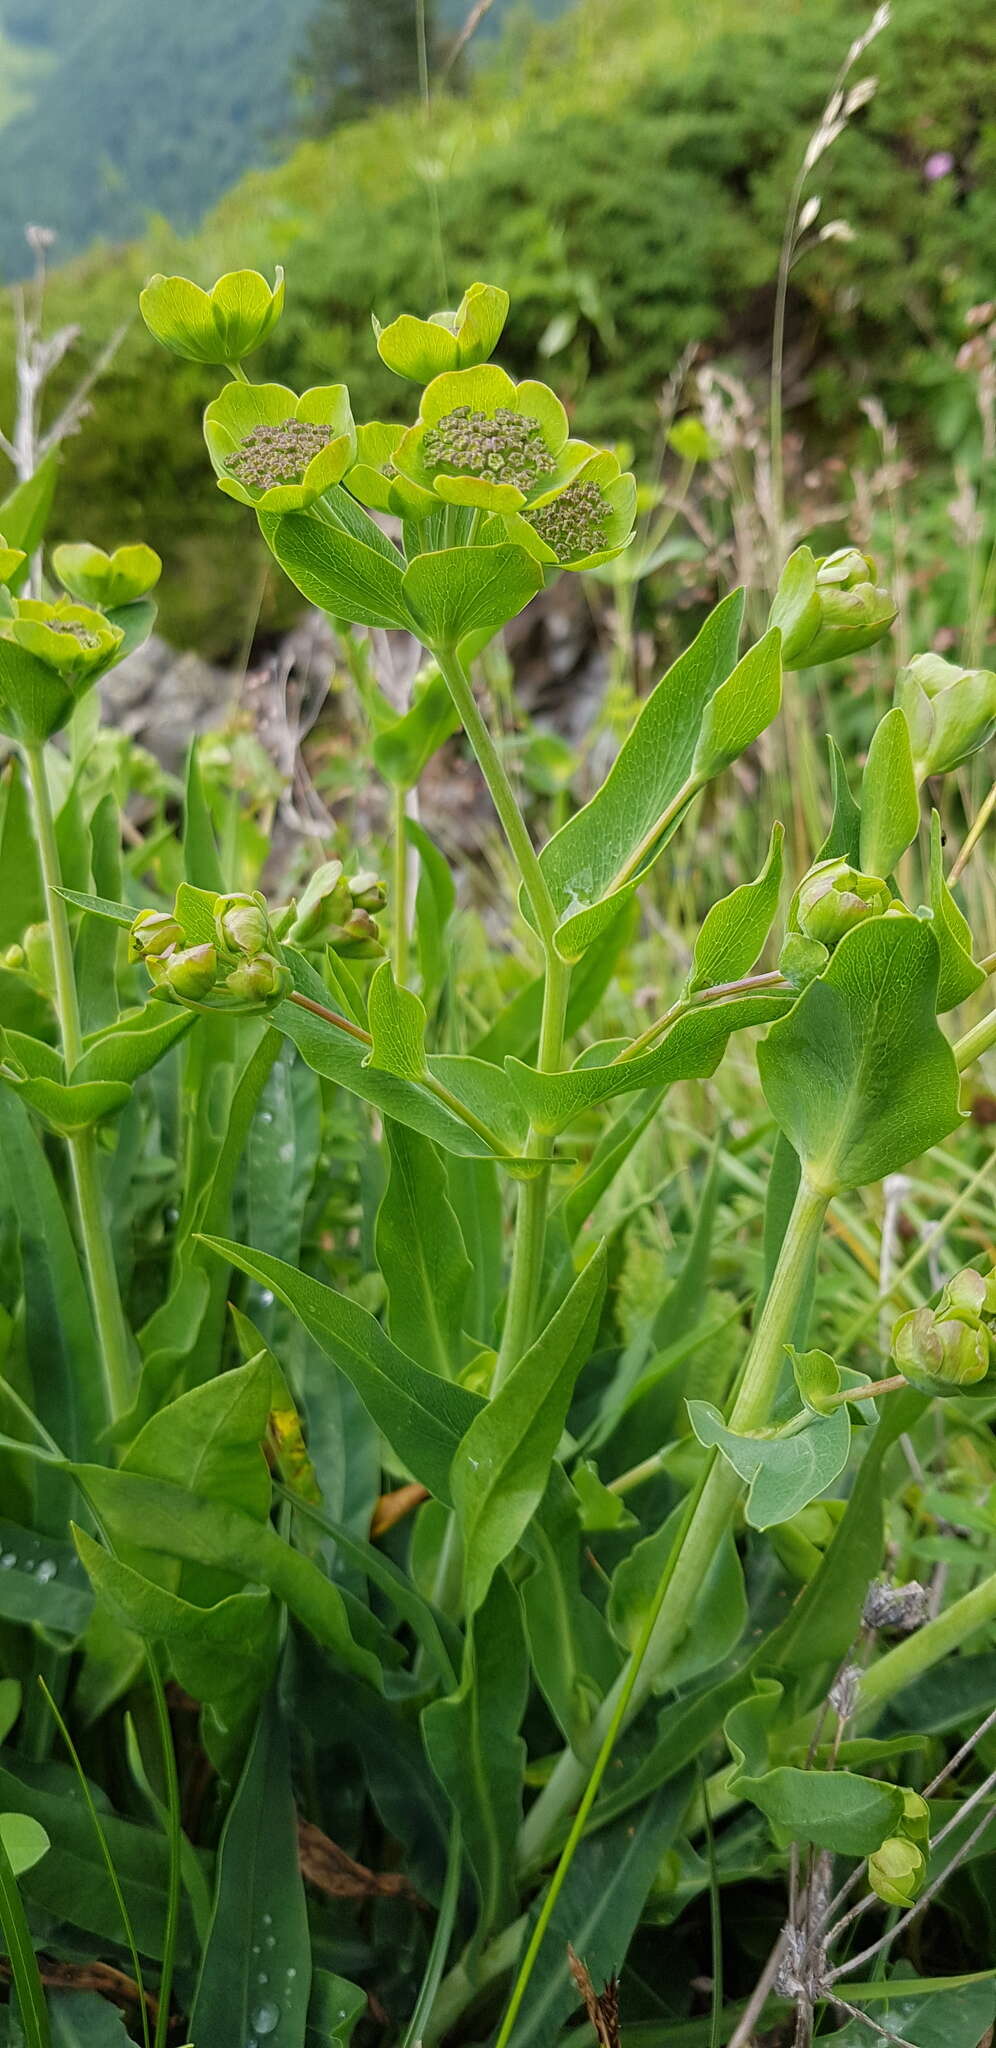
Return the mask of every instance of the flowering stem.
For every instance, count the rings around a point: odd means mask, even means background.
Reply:
[[[552,951],[557,922],[557,912],[538,858],[497,748],[476,699],[456,649],[443,647],[432,649],[489,790],[507,841],[519,870],[538,930],[548,954]]]
[[[953,1048],[959,1072],[964,1072],[967,1067],[996,1043],[996,1011],[993,1011],[959,1039],[955,1043]]]
[[[496,1389],[525,1352],[531,1341],[542,1282],[551,1166],[547,1163],[539,1175],[519,1187],[508,1301],[494,1380]],[[570,970],[552,947],[547,958],[538,1058],[540,1071],[554,1071],[559,1067],[562,1055]],[[548,1134],[531,1132],[527,1147],[529,1154],[549,1161],[553,1140]]]
[[[764,973],[713,986],[697,993],[689,999],[680,1001],[655,1021],[613,1060],[612,1065],[623,1064],[634,1059],[653,1046],[655,1040],[686,1014],[691,1011],[726,998],[770,989],[790,991],[791,985],[777,969]]]
[[[526,1819],[521,1836],[522,1861],[534,1868],[588,1780],[584,1817],[591,1807],[589,1768],[599,1783],[619,1732],[644,1703],[690,1625],[709,1563],[724,1535],[743,1488],[738,1476],[715,1453],[705,1464],[636,1647],[596,1717],[583,1752],[565,1751]],[[786,1343],[790,1341],[799,1304],[807,1285],[829,1198],[802,1179],[772,1281],[745,1363],[728,1425],[741,1434],[758,1430],[768,1420],[783,1369]],[[580,1837],[575,1825],[561,1858],[561,1865]]]
[[[67,1137],[78,1225],[86,1266],[103,1371],[107,1419],[112,1425],[130,1404],[132,1381],[130,1345],[122,1307],[104,1199],[95,1131],[92,1125]],[[71,1079],[84,1049],[67,906],[61,892],[62,874],[42,745],[24,742],[22,748],[29,779],[52,944],[56,1008],[67,1081]]]
[[[394,900],[394,912],[392,932],[392,965],[395,979],[400,986],[406,981],[408,962],[408,869],[407,857],[408,845],[406,827],[407,811],[405,790],[397,785],[394,790],[393,813],[394,834],[392,883]]]

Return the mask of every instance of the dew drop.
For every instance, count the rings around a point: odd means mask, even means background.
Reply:
[[[267,1109],[260,1111],[260,1119],[261,1123],[268,1125],[272,1124],[273,1120],[273,1112]]]
[[[9,1570],[13,1568],[17,1562],[16,1554],[12,1552],[8,1551],[0,1555],[0,1569]]]
[[[271,1933],[266,1936],[265,1941],[265,1946],[268,1950],[272,1950],[276,1944],[276,1937]]]
[[[297,1969],[293,1966],[289,1966],[286,1971],[286,1976],[288,1981],[291,1982],[297,1977]]]
[[[269,1928],[272,1924],[272,1914],[268,1912],[264,1912],[262,1915],[262,1922],[263,1926]]]
[[[269,2002],[259,2006],[252,2015],[251,2023],[257,2035],[264,2035],[272,2033],[277,2026],[280,2018],[280,2009],[276,2004]]]
[[[261,1971],[256,1979],[259,1985],[263,1986],[267,1985],[269,1981],[267,1973]]]
[[[253,1956],[258,1956],[260,1952],[260,1947],[258,1943],[252,1945],[252,1951]]]
[[[25,1572],[33,1572],[35,1565],[35,1561],[29,1558],[25,1560],[23,1568]]]
[[[261,1305],[268,1307],[272,1305],[274,1301],[274,1294],[272,1290],[268,1288],[264,1288],[259,1290],[259,1298]]]
[[[37,1567],[36,1578],[39,1583],[48,1583],[56,1577],[58,1566],[53,1560],[47,1559],[40,1562]]]

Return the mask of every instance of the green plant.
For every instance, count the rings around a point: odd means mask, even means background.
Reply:
[[[639,707],[602,784],[537,848],[480,692],[499,632],[554,575],[623,559],[637,495],[613,456],[572,438],[554,392],[476,361],[434,376],[412,424],[354,423],[345,388],[254,385],[226,344],[233,377],[204,419],[211,461],[293,583],[336,623],[371,727],[370,763],[394,791],[390,889],[365,848],[263,893],[268,793],[193,747],[178,824],[170,785],[145,774],[143,829],[120,824],[140,764],[95,737],[98,676],[148,624],[143,551],[58,550],[51,563],[92,607],[55,596],[18,494],[0,509],[13,580],[32,570],[39,595],[0,610],[0,700],[16,752],[5,781],[0,1066],[3,1470],[17,1514],[0,1532],[0,1613],[11,1666],[0,1793],[43,1832],[16,1878],[4,1835],[0,1906],[26,2026],[73,2028],[58,2000],[96,1946],[131,2020],[165,2041],[174,2005],[196,2048],[346,2044],[370,2004],[391,2040],[550,2043],[578,2003],[608,2027],[600,1980],[623,1967],[624,2035],[649,2045],[733,2038],[794,2010],[799,2044],[835,2009],[908,2041],[924,2017],[970,2048],[994,2009],[977,1915],[937,1975],[880,1962],[943,1883],[969,1885],[991,1819],[994,1628],[992,1219],[961,1078],[996,1045],[996,1012],[938,1022],[978,998],[992,972],[946,878],[939,818],[923,819],[922,784],[982,749],[996,720],[996,675],[911,662],[857,772],[832,745],[829,819],[806,872],[787,877],[777,821],[760,871],[711,903],[678,945],[636,937],[642,889],[677,867],[679,840],[774,721],[801,665],[880,640],[896,612],[863,555],[789,558],[767,628],[742,652],[743,592],[727,594]],[[493,874],[508,881],[498,964],[437,846],[405,806],[433,752],[462,728],[502,829]],[[377,685],[379,631],[406,631],[427,657],[404,711]],[[154,323],[181,356],[204,342],[204,294],[154,295]],[[895,1219],[940,1198],[940,1226],[897,1268]],[[762,1977],[742,1895],[764,1881],[773,1952]],[[880,1901],[903,1915],[855,1955],[844,1937]],[[645,1025],[631,1002],[634,957],[653,974],[656,1013]],[[733,1045],[723,1117],[698,1093]],[[920,1292],[919,1264],[941,1236],[948,1270]],[[921,1558],[944,1562],[934,1609],[916,1578]],[[67,1738],[84,1797],[52,1751],[53,1726]],[[858,1298],[837,1263],[841,1243],[860,1252]],[[95,2041],[115,2038],[108,2005],[88,2008]],[[697,1999],[699,1949],[712,1976],[711,2013]],[[955,1704],[926,1706],[939,1667]]]

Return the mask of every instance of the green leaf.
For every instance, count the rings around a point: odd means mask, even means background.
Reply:
[[[606,1058],[607,1049],[614,1057],[618,1047],[592,1046],[569,1071],[549,1073],[534,1069],[510,1057],[505,1067],[536,1129],[549,1133],[558,1132],[574,1118],[621,1093],[649,1087],[662,1088],[682,1079],[708,1076],[716,1069],[732,1031],[779,1018],[792,1008],[796,997],[776,994],[744,997],[695,1009],[675,1021],[658,1047],[633,1059]]]
[[[15,1877],[35,1866],[48,1851],[50,1844],[48,1834],[35,1819],[25,1814],[7,1812],[0,1815],[0,1844],[6,1854]]]
[[[671,1690],[715,1668],[731,1654],[742,1637],[747,1621],[747,1605],[743,1574],[732,1529],[728,1528],[704,1571],[693,1618],[685,1638],[677,1644],[661,1675],[661,1686]],[[632,1650],[640,1636],[683,1519],[684,1509],[679,1503],[660,1528],[642,1539],[617,1567],[612,1582],[609,1604],[609,1621],[616,1639],[628,1650]]]
[[[86,1577],[70,1542],[22,1528],[7,1520],[0,1521],[0,1618],[78,1640],[86,1630],[94,1603]]]
[[[961,911],[944,876],[941,820],[936,810],[931,813],[929,900],[934,921],[933,928],[940,955],[940,968],[936,1004],[939,1015],[961,1004],[985,982],[987,973],[973,960],[971,927]]]
[[[329,1358],[354,1385],[368,1413],[407,1468],[439,1499],[450,1503],[450,1468],[457,1445],[481,1408],[480,1397],[415,1363],[391,1341],[374,1316],[355,1302],[267,1254],[253,1252],[227,1240],[207,1238],[207,1246],[282,1299]]]
[[[880,721],[872,738],[862,779],[859,866],[862,872],[888,879],[902,855],[917,837],[921,817],[908,723],[904,711],[896,706]]]
[[[95,1993],[73,1991],[48,1991],[48,2002],[52,2033],[52,2048],[129,2048],[130,2039],[120,2010]]]
[[[815,865],[830,859],[841,859],[860,869],[860,846],[861,814],[848,785],[845,763],[835,740],[828,736],[827,745],[834,808],[830,829],[816,856]]]
[[[520,1585],[531,1659],[538,1687],[568,1744],[580,1749],[596,1710],[618,1674],[620,1656],[602,1614],[582,1589],[582,1569],[588,1576],[579,1497],[560,1465],[554,1464],[545,1494],[525,1533],[522,1550],[532,1561],[532,1570]]]
[[[801,1353],[788,1345],[788,1351],[798,1392],[805,1406],[815,1414],[825,1416],[834,1412],[838,1405],[841,1386],[841,1374],[834,1360],[824,1351],[816,1349]]]
[[[72,1082],[132,1083],[155,1066],[192,1027],[196,1020],[195,1013],[180,1010],[164,1012],[159,1005],[151,1005],[127,1012],[110,1028],[89,1039],[81,1059],[73,1071]]]
[[[367,1996],[362,1989],[348,1980],[325,1970],[315,1969],[313,1973],[305,2039],[306,2048],[348,2048],[358,2021],[367,2013]]]
[[[28,478],[17,484],[0,505],[0,529],[8,545],[22,549],[28,558],[8,581],[12,592],[20,588],[29,573],[31,557],[40,545],[45,533],[54,497],[59,461],[58,449],[53,448]]]
[[[0,1834],[0,1930],[9,1958],[26,2048],[48,2048],[51,2039],[45,1998],[28,1922],[14,1872],[3,1838]]]
[[[287,1731],[274,1693],[265,1703],[240,1781],[229,1809],[218,1853],[213,1913],[189,2023],[193,2041],[241,2044],[259,2035],[278,2048],[304,2048],[311,1981],[311,1947],[306,1903],[298,1856],[297,1826]]]
[[[388,1184],[376,1218],[376,1259],[388,1289],[388,1328],[393,1339],[412,1357],[449,1379],[458,1376],[463,1313],[472,1271],[457,1218],[450,1202],[446,1172],[430,1141],[388,1119],[384,1127],[390,1166]]]
[[[899,1966],[903,1972],[871,1988],[848,1980],[847,2002],[863,2007],[870,2003],[878,2026],[887,2030],[887,2038],[905,2040],[914,2048],[977,2048],[985,2039],[996,2012],[996,1992],[991,1971],[975,1980],[951,1979],[949,1985],[935,1978],[921,1982],[906,1975],[909,1965],[904,1962]],[[820,2036],[826,2048],[865,2048],[874,2037],[867,2024],[851,2019],[843,2029]]]
[[[120,925],[130,928],[135,918],[135,909],[130,905],[83,892],[63,888],[58,892],[66,901],[74,906],[98,916],[110,919]]]
[[[678,817],[655,839],[654,826],[672,806],[689,777],[699,731],[707,703],[735,664],[743,609],[743,592],[732,593],[713,611],[693,643],[665,675],[645,702],[604,783],[587,805],[556,832],[541,853],[541,866],[567,934],[578,911],[612,897],[615,911],[619,906],[616,878],[648,839],[654,849],[647,862],[665,846]]]
[[[403,790],[411,789],[418,783],[429,760],[459,727],[459,719],[444,679],[438,670],[433,670],[427,683],[404,716],[395,719],[374,737],[372,750],[374,762],[380,774]]]
[[[465,1851],[473,1873],[479,1897],[478,1939],[513,1915],[516,1909],[515,1852],[521,1816],[526,1747],[518,1732],[528,1699],[529,1675],[518,1597],[502,1573],[494,1580],[484,1605],[469,1626],[461,1682],[456,1694],[427,1706],[422,1715],[423,1740],[431,1764],[461,1822]]]
[[[606,1257],[604,1244],[595,1251],[551,1321],[468,1428],[455,1456],[451,1474],[452,1495],[463,1533],[465,1606],[473,1614],[484,1600],[495,1571],[520,1540],[544,1492],[555,1453],[562,1434],[576,1378],[590,1354],[597,1329],[605,1288]]]
[[[709,1448],[717,1446],[728,1465],[750,1485],[745,1515],[749,1525],[762,1530],[788,1520],[829,1488],[845,1467],[850,1451],[851,1424],[846,1405],[838,1406],[831,1414],[815,1416],[807,1426],[791,1436],[766,1438],[742,1436],[728,1429],[719,1410],[707,1401],[688,1400],[687,1407],[692,1428],[700,1443]]]
[[[416,622],[415,629],[428,647],[453,648],[470,633],[491,635],[520,612],[543,585],[543,568],[524,548],[509,543],[492,546],[466,546],[418,555],[403,576],[404,597]]]
[[[762,1085],[775,1119],[803,1161],[810,1182],[830,1195],[874,1182],[899,1169],[956,1129],[961,1121],[958,1074],[953,1052],[934,1020],[939,954],[930,925],[913,918],[884,916],[858,925],[840,941],[824,973],[808,985],[790,1015],[773,1024],[757,1055]]]
[[[190,744],[187,760],[183,818],[184,871],[186,883],[203,891],[220,892],[225,886],[218,849],[200,767],[198,742],[196,738]]]
[[[621,1970],[656,1874],[679,1835],[691,1794],[692,1780],[686,1775],[677,1778],[646,1803],[635,1821],[629,1817],[582,1840],[554,1907],[508,2048],[550,2048],[560,2024],[577,2010],[578,1996],[567,1966],[567,1944],[583,1959],[597,1988]],[[532,1927],[543,1895],[529,1916]]]
[[[416,820],[406,816],[405,825],[406,836],[418,855],[418,874],[415,919],[419,969],[426,1001],[430,1002],[446,985],[451,967],[451,955],[448,943],[449,926],[456,904],[456,890],[449,863]]]
[[[860,1857],[872,1853],[888,1835],[897,1832],[903,1811],[902,1789],[848,1772],[832,1772],[779,1765],[768,1769],[768,1732],[781,1703],[782,1687],[774,1680],[760,1680],[753,1697],[731,1711],[724,1727],[735,1765],[728,1782],[730,1791],[751,1801],[765,1815],[780,1846],[809,1843],[837,1854]]]
[[[730,675],[717,688],[705,709],[691,772],[700,781],[708,780],[740,756],[776,716],[781,703],[781,670],[780,635],[773,629],[748,651]]]
[[[117,978],[118,933],[108,921],[87,918],[82,921],[75,947],[75,961],[83,1035],[111,1026],[118,1015]],[[89,824],[90,866],[95,889],[107,897],[118,897],[121,891],[121,829],[119,805],[115,795],[108,791],[97,807]]]
[[[688,996],[708,987],[744,977],[758,958],[777,912],[781,885],[783,826],[773,825],[768,854],[760,874],[754,882],[743,884],[709,910],[695,943],[692,969],[685,988]]]
[[[307,599],[332,617],[371,627],[397,627],[419,630],[404,594],[404,562],[393,548],[389,557],[380,548],[354,536],[338,524],[327,523],[307,513],[295,512],[277,516],[262,515],[260,528],[279,565]]]
[[[6,791],[0,826],[0,949],[19,942],[28,926],[46,920],[47,910],[26,782],[19,758],[13,754],[5,770]]]
[[[424,1041],[426,1013],[417,996],[396,982],[390,962],[385,960],[374,971],[368,994],[368,1024],[373,1043],[366,1062],[371,1067],[414,1082],[421,1080],[427,1071]]]
[[[4,1207],[12,1214],[20,1258],[23,1291],[27,1359],[37,1416],[65,1450],[77,1456],[91,1453],[104,1427],[100,1363],[88,1296],[65,1210],[39,1139],[22,1104],[12,1094],[0,1088],[0,1214]],[[57,1482],[62,1508],[53,1522],[39,1521],[39,1527],[65,1528],[64,1483]]]
[[[120,1470],[83,1466],[73,1469],[116,1548],[123,1548],[139,1556],[156,1553],[228,1572],[245,1583],[265,1585],[344,1666],[376,1685],[381,1681],[375,1657],[353,1639],[342,1594],[311,1561],[284,1542],[272,1527],[220,1502],[206,1500],[178,1486]]]

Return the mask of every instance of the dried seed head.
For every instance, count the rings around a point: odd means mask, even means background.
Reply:
[[[609,508],[599,486],[591,480],[578,479],[571,483],[551,501],[528,515],[533,528],[561,562],[576,561],[600,550],[605,545],[605,527]]]
[[[300,481],[310,461],[329,443],[330,435],[327,426],[290,418],[279,424],[261,423],[251,429],[225,465],[230,474],[247,487],[262,489]]]
[[[916,1580],[897,1586],[885,1581],[875,1581],[869,1588],[864,1605],[863,1620],[865,1627],[887,1632],[910,1633],[921,1627],[928,1617],[928,1593],[926,1588]]]
[[[526,493],[555,467],[538,422],[506,408],[499,408],[492,416],[460,406],[426,430],[423,443],[424,460],[431,470],[449,470],[493,482],[510,484]]]
[[[857,1666],[849,1664],[842,1667],[830,1688],[828,1696],[830,1704],[841,1720],[847,1720],[853,1715],[857,1699],[861,1673]]]

